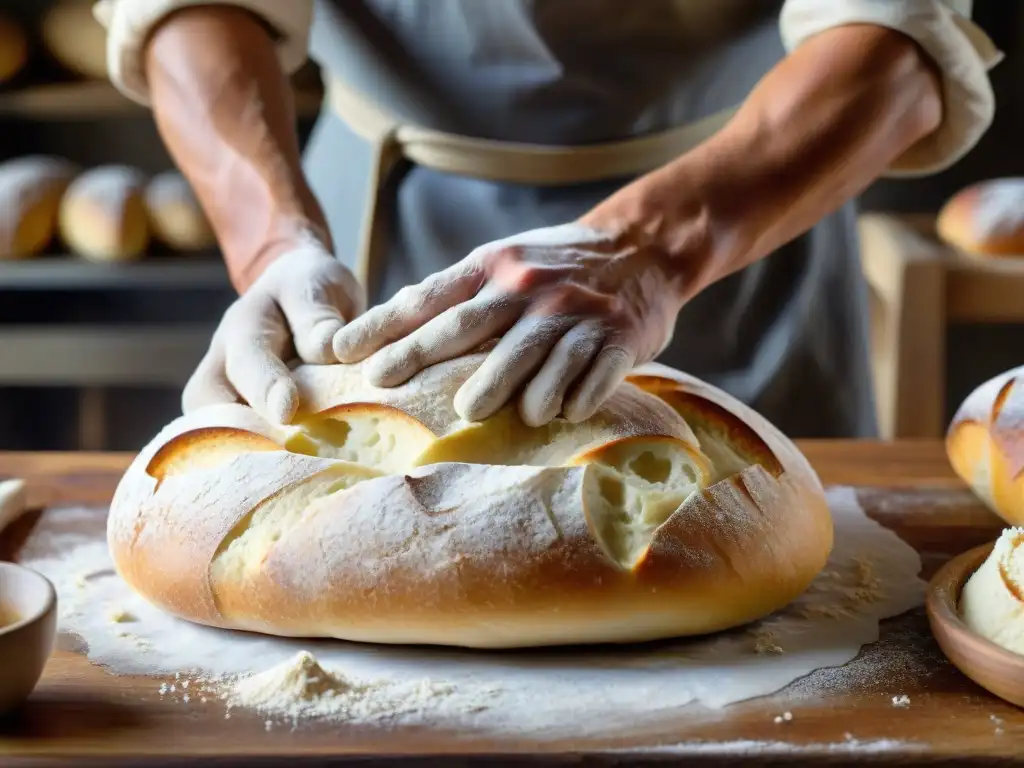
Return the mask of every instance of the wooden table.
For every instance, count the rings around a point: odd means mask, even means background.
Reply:
[[[822,699],[787,699],[786,692],[731,706],[727,717],[705,718],[692,708],[680,709],[677,721],[654,730],[640,727],[627,738],[532,742],[527,738],[497,740],[424,730],[398,733],[319,727],[266,732],[261,718],[240,716],[226,720],[217,712],[163,703],[152,679],[111,676],[74,652],[55,653],[34,696],[19,715],[0,727],[0,764],[163,765],[199,756],[217,758],[217,764],[255,765],[274,759],[322,764],[344,762],[379,765],[406,762],[402,756],[420,755],[419,764],[457,765],[654,764],[797,764],[810,766],[873,763],[900,765],[952,762],[958,765],[1024,762],[1024,713],[990,696],[949,666],[931,639],[922,609],[884,623],[882,641],[862,651],[862,658],[887,648],[908,660],[897,679],[862,680]],[[856,485],[866,511],[920,550],[927,578],[949,557],[995,537],[1002,526],[953,476],[938,441],[897,443],[808,442],[801,445],[827,484]],[[26,477],[34,504],[106,503],[130,456],[121,454],[0,454],[0,476]],[[737,744],[782,741],[787,749],[744,753]],[[793,720],[780,728],[770,716],[782,710],[792,711]],[[910,708],[894,709],[891,697],[906,694],[912,701]],[[856,748],[855,744],[890,744],[886,749]],[[655,752],[652,746],[685,745]]]

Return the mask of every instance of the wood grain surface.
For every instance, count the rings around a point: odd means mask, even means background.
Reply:
[[[790,691],[734,705],[711,718],[702,708],[684,707],[670,723],[640,724],[626,736],[541,740],[527,733],[503,738],[408,728],[397,731],[331,725],[265,730],[262,717],[239,712],[225,720],[220,704],[181,706],[158,695],[159,678],[112,676],[71,650],[56,651],[36,692],[21,712],[0,724],[0,765],[168,765],[204,757],[221,765],[254,765],[281,762],[309,764],[564,765],[572,764],[629,765],[798,765],[923,764],[988,765],[1024,762],[1024,713],[985,692],[949,665],[932,639],[923,608],[884,623],[881,641],[864,649],[859,658],[830,678],[833,682],[824,695],[796,696]],[[853,442],[806,442],[801,445],[826,484],[857,486],[862,505],[873,518],[897,533],[921,552],[926,578],[953,556],[996,537],[1002,526],[953,475],[939,441],[897,443]],[[39,507],[67,504],[106,504],[131,456],[123,454],[0,454],[0,477],[21,476],[28,481],[30,503]],[[39,514],[28,514],[0,539],[0,557],[12,558]],[[894,708],[892,697],[909,696],[910,707]],[[783,726],[773,721],[784,710],[793,714]]]

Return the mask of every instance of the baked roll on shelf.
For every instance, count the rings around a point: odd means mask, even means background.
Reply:
[[[1024,256],[1024,177],[1009,177],[987,180],[967,187],[952,197],[939,212],[936,223],[936,230],[942,240],[966,254],[981,258],[994,258]]]
[[[0,260],[20,260],[39,255],[53,239],[58,227],[58,214],[62,197],[78,170],[74,164],[62,158],[45,155],[27,155],[0,163]]]

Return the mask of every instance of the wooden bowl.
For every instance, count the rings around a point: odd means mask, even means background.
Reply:
[[[926,599],[926,609],[932,633],[948,660],[968,677],[991,693],[1019,707],[1024,707],[1024,656],[1004,649],[970,629],[960,617],[959,602],[964,584],[986,559],[993,549],[995,541],[968,551],[952,559],[941,568],[931,580]]]
[[[55,590],[49,580],[34,570],[9,562],[0,562],[0,715],[8,713],[28,698],[38,681],[54,647],[56,635],[57,602]]]

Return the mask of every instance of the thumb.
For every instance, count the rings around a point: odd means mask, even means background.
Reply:
[[[286,364],[282,361],[283,353],[287,351],[289,336],[284,317],[278,307],[271,300],[257,301],[250,300],[244,304],[238,304],[230,318],[225,319],[224,357],[227,377],[231,384],[246,402],[264,417],[278,424],[290,423],[298,409],[299,399],[297,387]]]
[[[333,348],[333,338],[349,319],[355,316],[359,310],[361,290],[342,265],[337,263],[334,268],[306,283],[289,283],[278,293],[277,302],[290,328],[296,353],[303,362],[318,364],[331,364],[339,362]]]

